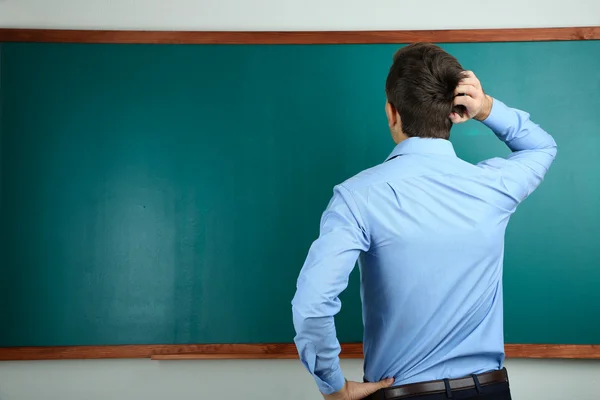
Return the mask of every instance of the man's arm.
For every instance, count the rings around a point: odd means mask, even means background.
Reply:
[[[358,209],[349,191],[342,186],[337,186],[334,190],[334,195],[322,217],[319,237],[310,248],[308,256],[298,278],[296,293],[292,302],[293,320],[296,333],[295,341],[302,363],[314,377],[321,392],[327,395],[342,390],[345,384],[345,380],[339,364],[340,346],[336,336],[334,317],[342,308],[338,295],[347,287],[349,276],[361,251],[366,251],[369,247],[369,238]]]
[[[338,295],[347,287],[349,276],[361,251],[367,251],[370,245],[367,230],[359,210],[351,194],[345,187],[340,185],[335,188],[333,197],[322,217],[319,237],[312,245],[297,282],[297,290],[292,303],[293,321],[296,332],[295,341],[302,363],[313,376],[321,392],[326,395],[341,391],[345,386],[346,382],[339,363],[340,346],[336,336],[334,317],[342,308]]]
[[[506,143],[513,153],[506,159],[491,159],[479,164],[485,167],[499,169],[507,192],[518,203],[528,197],[542,182],[557,153],[557,145],[553,138],[538,125],[531,121],[528,113],[508,107],[499,100],[494,99],[492,108],[488,117],[481,121],[496,134],[499,139]]]
[[[508,107],[502,102],[484,94],[481,84],[477,78],[471,71],[467,71],[455,91],[454,106],[463,106],[467,112],[461,115],[454,112],[449,116],[453,123],[460,123],[472,118],[482,121],[487,126],[503,141],[504,141],[513,152],[507,159],[496,158],[480,163],[482,167],[498,169],[505,191],[514,201],[514,205],[518,204],[528,196],[538,187],[556,156],[557,152],[557,146],[553,138],[538,125],[531,121],[528,114],[522,111]]]

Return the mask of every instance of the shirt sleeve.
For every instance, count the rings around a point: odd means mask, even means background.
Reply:
[[[361,251],[367,251],[369,247],[369,237],[358,208],[350,192],[344,186],[340,185],[334,189],[334,194],[321,220],[319,237],[312,245],[297,282],[297,290],[292,303],[293,322],[296,333],[294,340],[301,360],[305,367],[313,376],[321,392],[327,395],[341,390],[345,384],[345,379],[339,364],[340,343],[337,339],[333,317],[342,309],[338,296],[348,285],[349,276],[355,265]]]
[[[557,145],[554,139],[538,125],[531,121],[528,113],[507,106],[499,100],[493,99],[493,104],[491,112],[487,119],[482,122],[494,132],[499,139],[506,143],[513,153],[505,159],[496,158],[479,163],[483,167],[497,169],[500,173],[504,190],[514,201],[515,205],[527,198],[542,182],[557,153]]]

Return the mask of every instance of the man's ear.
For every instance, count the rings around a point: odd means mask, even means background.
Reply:
[[[386,101],[385,109],[389,127],[392,128],[396,126],[398,122],[399,117],[397,111],[394,106],[390,103]]]

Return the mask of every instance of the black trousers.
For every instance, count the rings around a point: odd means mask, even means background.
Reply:
[[[457,400],[511,400],[510,388],[508,383],[497,383],[488,385],[481,386],[481,390],[480,394],[476,389],[457,390],[451,392],[451,397],[449,397],[447,393],[443,393],[423,395],[419,395],[401,398],[401,400],[450,400],[448,399]]]

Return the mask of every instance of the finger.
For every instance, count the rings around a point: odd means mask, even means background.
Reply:
[[[361,383],[357,391],[359,396],[361,396],[356,399],[358,400],[368,396],[376,392],[381,389],[386,388],[392,385],[394,381],[394,378],[389,378],[378,382],[370,383]]]
[[[458,106],[460,105],[464,106],[468,109],[466,110],[471,110],[477,107],[477,100],[470,96],[456,96],[453,102],[454,106]]]
[[[479,82],[479,80],[473,71],[467,70],[463,72],[462,75],[464,79],[471,79],[475,81]]]
[[[461,84],[455,88],[454,94],[457,96],[463,94],[464,94],[468,95],[472,97],[476,97],[480,94],[480,90],[474,86],[470,85],[467,85]]]
[[[466,115],[461,116],[460,114],[452,112],[449,117],[450,119],[453,124],[459,124],[465,122],[469,119]]]
[[[477,87],[481,88],[481,84],[479,80],[476,76],[472,71],[464,71],[462,74],[463,79],[462,77],[461,84],[463,81],[469,84],[471,84]]]
[[[481,89],[481,87],[480,83],[476,80],[471,78],[467,78],[465,79],[461,79],[458,84],[461,85],[470,85],[476,88]]]

